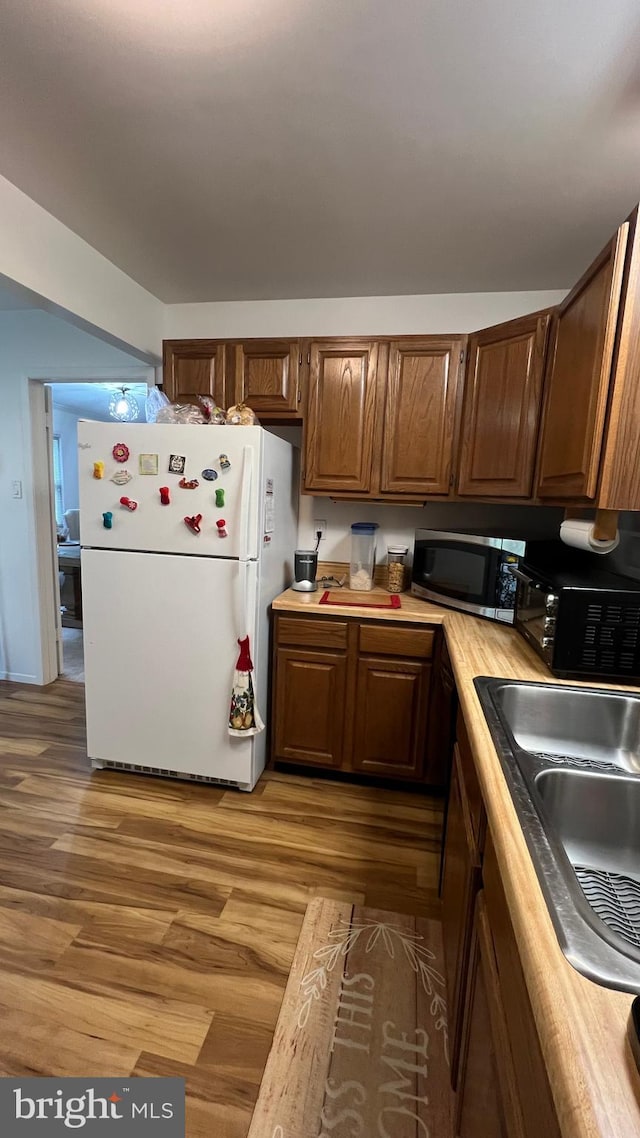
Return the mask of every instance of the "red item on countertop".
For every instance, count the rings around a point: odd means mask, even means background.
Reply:
[[[341,598],[341,590],[330,591],[326,589],[319,601],[319,605],[333,605],[345,607],[385,609],[401,609],[401,600],[400,596],[396,594],[390,595],[389,599],[383,602],[373,601],[368,602],[364,600],[352,601],[348,601]]]

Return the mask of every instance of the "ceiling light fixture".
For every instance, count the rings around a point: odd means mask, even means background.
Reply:
[[[129,389],[123,386],[112,394],[109,404],[109,414],[114,419],[123,422],[128,422],[138,419],[139,409],[138,403],[134,396],[129,393]]]

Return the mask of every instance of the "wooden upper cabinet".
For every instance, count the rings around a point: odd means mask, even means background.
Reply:
[[[281,416],[289,418],[299,416],[301,399],[300,380],[302,357],[299,341],[277,340],[251,340],[233,345],[230,349],[233,359],[232,373],[234,378],[233,402],[245,402],[260,416]]]
[[[372,464],[375,424],[377,368],[380,346],[376,341],[338,340],[312,343],[310,347],[309,391],[305,428],[304,486],[306,490],[332,492],[369,492],[372,484]]]
[[[459,369],[464,345],[463,339],[442,339],[430,337],[423,340],[397,340],[390,343],[383,432],[382,465],[380,487],[382,493],[422,495],[448,495],[450,488],[455,431]]]
[[[545,498],[594,500],[596,496],[618,316],[623,284],[623,273],[630,223],[625,223],[561,304],[553,321],[547,378],[538,495]]]
[[[538,313],[477,332],[469,338],[457,493],[464,496],[514,498],[528,498],[532,496],[541,403],[546,343],[550,313]]]
[[[224,345],[218,341],[197,339],[195,340],[164,340],[163,345],[163,389],[170,402],[197,403],[197,397],[201,395],[213,396],[219,406],[226,407],[225,376],[225,356]]]

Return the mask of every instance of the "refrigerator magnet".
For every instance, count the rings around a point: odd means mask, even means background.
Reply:
[[[217,508],[223,508],[225,504],[224,497],[225,493],[224,489],[215,489],[215,503]]]
[[[129,448],[123,443],[117,443],[112,450],[112,454],[115,461],[119,463],[123,463],[127,461],[130,455]]]
[[[158,475],[158,454],[143,453],[139,455],[139,475]]]
[[[101,479],[104,477],[104,473],[105,465],[103,461],[97,461],[93,463],[93,478],[97,479]]]
[[[161,505],[166,506],[170,504],[170,494],[169,487],[164,486],[159,488],[160,497],[161,501]]]
[[[196,489],[199,485],[198,479],[187,479],[183,476],[180,480],[179,485],[180,488],[191,490]]]
[[[219,459],[220,466],[223,471],[225,471],[229,469],[231,465],[229,458],[226,454],[220,454]]]
[[[199,535],[201,531],[200,525],[202,518],[201,513],[190,517],[185,515],[184,519],[185,525],[195,534]]]
[[[185,470],[186,460],[185,456],[171,454],[169,458],[168,471],[170,473],[183,475]]]
[[[103,513],[103,524],[104,528],[109,530],[113,528],[113,516],[112,512],[108,511]]]
[[[121,506],[132,512],[138,508],[138,501],[133,500],[126,496],[122,496],[119,501]]]
[[[216,522],[219,538],[225,538],[228,536],[226,526],[226,521],[223,519],[221,519]]]
[[[125,469],[121,469],[115,471],[110,480],[119,486],[124,485],[131,481],[133,476]]]
[[[201,473],[204,480],[211,481],[215,481],[218,476],[217,472],[211,468],[204,468]]]

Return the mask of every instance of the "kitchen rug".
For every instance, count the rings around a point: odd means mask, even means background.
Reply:
[[[387,609],[401,609],[401,600],[399,595],[395,594],[386,595],[384,600],[377,599],[368,601],[364,599],[364,593],[350,590],[331,591],[326,589],[318,603],[322,605],[333,605],[347,607]]]
[[[366,1138],[451,1138],[451,1123],[443,949],[439,922],[317,898],[307,908],[248,1138],[352,1138],[356,1135]]]

